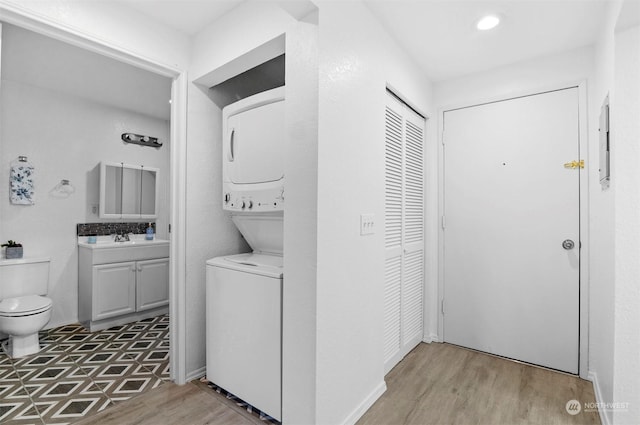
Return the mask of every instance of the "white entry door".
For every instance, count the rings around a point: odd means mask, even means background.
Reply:
[[[580,250],[579,207],[579,168],[569,169],[563,164],[579,160],[578,88],[560,90],[444,112],[444,303],[444,341],[450,343],[575,374],[579,363],[579,272]]]

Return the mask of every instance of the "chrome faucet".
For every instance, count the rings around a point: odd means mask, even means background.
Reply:
[[[129,234],[124,233],[122,234],[116,234],[114,240],[114,242],[123,242],[130,241]]]

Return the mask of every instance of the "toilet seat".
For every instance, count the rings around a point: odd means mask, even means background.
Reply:
[[[0,301],[0,316],[11,317],[27,316],[41,313],[51,308],[52,304],[52,299],[38,295],[28,295],[26,296],[11,298],[7,298]]]

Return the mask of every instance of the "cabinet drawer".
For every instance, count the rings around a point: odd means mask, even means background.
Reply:
[[[93,249],[92,264],[103,264],[130,261],[144,260],[158,258],[164,258],[169,256],[169,244],[164,245],[134,246],[111,248]]]

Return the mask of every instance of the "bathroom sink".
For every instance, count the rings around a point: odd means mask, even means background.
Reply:
[[[129,241],[115,242],[111,236],[100,236],[95,243],[89,243],[87,237],[78,237],[78,245],[84,247],[94,249],[98,249],[140,246],[149,246],[169,244],[169,240],[159,239],[149,240],[145,240],[143,235],[132,235]]]

